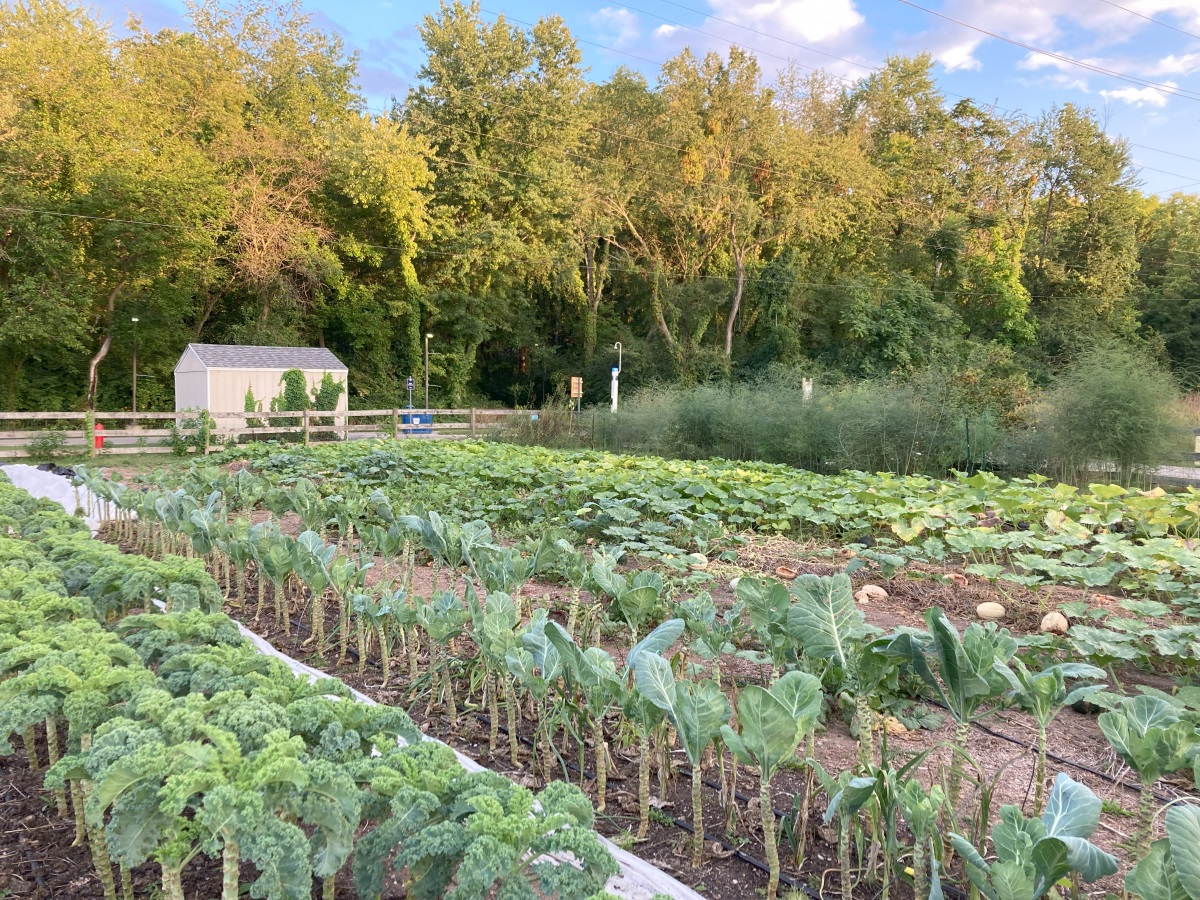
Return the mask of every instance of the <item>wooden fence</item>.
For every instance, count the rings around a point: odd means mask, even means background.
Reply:
[[[374,438],[405,438],[461,439],[485,435],[515,416],[527,416],[535,420],[540,414],[537,410],[487,409],[394,409],[374,410],[210,413],[207,429],[202,414],[194,411],[142,413],[122,412],[96,412],[93,421],[103,428],[92,429],[85,412],[0,412],[0,458],[20,458],[86,450],[90,456],[99,453],[170,453],[176,451],[210,453],[247,440],[276,440],[303,443]],[[96,450],[95,441],[102,434],[103,450]]]

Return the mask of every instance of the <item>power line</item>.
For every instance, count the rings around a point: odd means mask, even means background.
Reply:
[[[599,49],[627,56],[640,61],[649,63],[661,69],[664,64],[663,62],[647,58],[618,48],[573,36],[574,39],[580,42]],[[533,27],[534,23],[511,17],[504,13],[500,13],[480,7],[480,11],[486,14],[506,19],[508,21],[527,27]],[[623,134],[611,131],[606,133],[613,134],[628,140],[632,140],[660,146],[665,146],[675,150],[679,152],[679,148],[671,148],[667,145],[663,145],[656,142],[643,139],[633,135]],[[1014,115],[1023,118],[1028,119],[1028,115],[1019,110],[1009,109],[993,104],[985,104],[996,110]],[[1130,143],[1130,146],[1137,146],[1141,148],[1171,155],[1180,156],[1187,159],[1194,159],[1200,162],[1200,158],[1187,157],[1164,150],[1146,145],[1136,144]],[[974,98],[949,91],[939,87],[938,89],[939,93],[965,100],[973,101]],[[705,13],[699,11],[675,2],[672,0],[660,0],[660,2],[667,2],[682,9],[694,12],[700,15],[705,15]],[[833,74],[834,78],[850,86],[854,84],[853,80],[847,77]],[[787,40],[781,38],[776,39],[804,49],[811,49]],[[734,45],[737,43],[721,36],[714,36],[730,45]],[[728,23],[733,24],[737,27],[745,28],[757,34],[764,34],[744,26],[736,25],[736,23]],[[853,63],[874,72],[877,67],[873,69],[866,65],[861,63]],[[727,22],[729,20],[720,19],[710,16],[718,21]],[[803,66],[806,68],[815,68],[810,66]],[[841,60],[839,56],[833,58]],[[907,2],[907,0],[901,0],[901,2]],[[689,28],[692,26],[680,26]],[[619,4],[625,6],[624,2]],[[604,129],[598,129],[597,130],[604,131]],[[663,17],[655,16],[660,19]],[[974,26],[965,26],[969,28]],[[706,31],[702,33],[708,34]],[[821,71],[815,69],[813,71]],[[632,7],[625,7],[632,9]],[[753,49],[748,47],[746,49]],[[1189,97],[1187,99],[1194,99]],[[842,60],[849,62],[848,60]]]
[[[1200,162],[1200,157],[1193,157],[1178,153],[1135,143],[1129,141],[1129,146],[1135,147],[1176,157],[1195,162]]]
[[[1100,0],[1111,6],[1124,11],[1140,18],[1144,20],[1172,30],[1190,37],[1200,39],[1200,35],[1192,33],[1160,20],[1148,16],[1109,0]]]
[[[1153,82],[1069,57],[1028,44],[954,18],[922,6],[909,0],[897,0],[899,2],[941,19],[1021,48],[1098,74],[1102,74],[1162,93],[1200,102],[1200,96],[1191,91],[1167,84]]]

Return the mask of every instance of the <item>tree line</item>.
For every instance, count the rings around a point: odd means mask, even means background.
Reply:
[[[744,49],[698,56],[686,50],[664,63],[655,81],[623,68],[603,82],[589,80],[575,39],[557,16],[525,28],[454,0],[420,23],[427,57],[410,92],[372,110],[357,85],[358,58],[293,4],[200,3],[189,8],[187,29],[151,31],[134,19],[119,37],[87,7],[56,0],[7,0],[0,9],[0,409],[127,408],[135,346],[142,406],[172,408],[172,367],[188,341],[329,346],[347,363],[352,406],[403,404],[405,377],[422,373],[425,334],[437,403],[539,403],[582,373],[589,400],[605,397],[615,341],[624,345],[624,383],[700,383],[797,368],[831,378],[896,377],[947,367],[1009,409],[1076,355],[1099,340],[1132,344],[1168,363],[1187,386],[1200,379],[1200,196],[1178,193],[1165,200],[1141,193],[1127,143],[1107,135],[1098,113],[1069,103],[1029,116],[946,96],[937,85],[930,56],[896,57],[853,83],[793,66],[768,76]]]

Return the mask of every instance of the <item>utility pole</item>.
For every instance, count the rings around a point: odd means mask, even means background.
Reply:
[[[425,399],[425,409],[428,414],[429,408],[429,342],[433,335],[427,332],[425,335],[424,361]]]
[[[137,354],[138,346],[137,325],[140,320],[136,317],[132,317],[131,321],[134,327],[132,361],[132,412],[137,413],[137,383],[138,379],[137,364]]]

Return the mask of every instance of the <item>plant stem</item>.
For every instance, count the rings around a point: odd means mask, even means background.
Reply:
[[[102,886],[105,900],[116,900],[117,895],[115,882],[113,877],[111,861],[104,840],[103,827],[86,826],[88,834],[87,842],[90,850],[94,866]],[[81,786],[83,804],[77,814],[83,817],[82,810],[85,806],[90,792],[90,787],[86,784]]]
[[[322,884],[322,900],[335,900],[336,882],[336,875],[331,875],[324,878]]]
[[[511,761],[513,766],[519,766],[518,721],[518,711],[513,680],[511,676],[505,674],[504,678],[505,690],[505,700],[507,715],[507,724]]]
[[[122,900],[134,900],[131,872],[125,865],[119,865],[119,870],[122,896]]]
[[[84,797],[80,780],[70,780],[70,793],[75,825],[75,836],[72,846],[83,846],[86,842],[86,833],[84,819]]]
[[[1035,817],[1039,817],[1043,814],[1044,804],[1047,745],[1047,730],[1045,725],[1039,725],[1037,757],[1035,769],[1035,790],[1034,811]]]
[[[31,770],[36,770],[41,768],[39,757],[37,751],[35,740],[35,732],[34,728],[31,724],[23,730],[22,737]]]
[[[776,900],[780,876],[780,864],[776,839],[776,825],[770,789],[770,782],[768,778],[760,778],[760,813],[763,830],[764,851],[769,868],[769,878],[766,895],[767,900]],[[699,784],[697,779],[693,784]],[[844,897],[849,896],[843,892]]]
[[[1138,820],[1138,828],[1134,840],[1134,857],[1139,859],[1148,854],[1153,830],[1153,822],[1156,810],[1155,800],[1151,784],[1141,783],[1140,790]]]
[[[597,802],[597,812],[604,812],[606,807],[607,764],[608,744],[604,739],[602,725],[598,723],[595,729],[596,787],[598,797]]]
[[[964,774],[962,756],[952,748],[950,752],[951,756],[950,765],[947,781],[947,808],[950,813],[954,812],[957,808],[961,792],[961,786]],[[965,751],[967,747],[970,734],[970,721],[960,721],[956,727],[954,745],[958,749]]]
[[[924,898],[929,896],[924,846],[923,838],[918,836],[914,842],[913,855],[914,887],[914,898]]]
[[[840,874],[841,880],[840,891],[842,898],[850,898],[852,894],[852,885],[850,851],[850,817],[843,813],[839,812],[839,825],[838,848]]]
[[[644,840],[648,834],[649,814],[649,781],[650,759],[650,739],[648,730],[643,729],[639,737],[639,826],[637,834],[637,840]]]
[[[238,900],[238,888],[240,869],[240,851],[237,840],[231,837],[225,837],[222,854],[223,869],[222,892],[222,900]]]
[[[489,722],[489,749],[493,754],[497,748],[499,724],[498,693],[499,687],[498,683],[499,679],[498,675],[492,674],[485,682],[484,686],[488,696]]]
[[[700,766],[693,764],[691,782],[691,794],[693,818],[693,845],[692,868],[700,868],[703,861],[704,830],[702,809],[701,776]]]
[[[184,900],[184,893],[182,885],[182,865],[170,865],[164,862],[161,866],[162,870],[162,884],[164,900]]]
[[[48,716],[45,721],[49,765],[53,766],[60,759],[58,739],[57,724],[55,716]],[[60,817],[66,817],[68,813],[66,791],[61,786],[54,790],[57,810]]]

